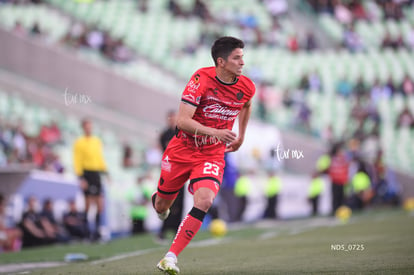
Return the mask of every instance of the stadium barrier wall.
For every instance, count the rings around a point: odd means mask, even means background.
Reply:
[[[11,224],[19,222],[26,207],[28,197],[33,196],[37,199],[40,207],[45,199],[49,198],[52,199],[54,206],[54,214],[57,221],[61,221],[64,212],[68,210],[66,202],[70,199],[74,199],[79,210],[83,212],[84,206],[84,200],[83,195],[77,180],[74,176],[59,174],[52,172],[37,170],[29,170],[24,167],[15,169],[3,168],[0,172],[0,191],[10,199],[7,207],[6,218],[9,219]],[[124,197],[114,195],[114,189],[120,186],[125,186],[122,182],[118,182],[112,187],[104,182],[105,207],[102,219],[102,230],[106,236],[124,234],[130,231],[131,225],[129,217],[130,206]],[[90,221],[94,220],[94,212],[97,209],[93,206],[88,216]],[[12,184],[12,188],[6,187]]]
[[[109,68],[85,62],[85,60],[76,55],[76,51],[48,44],[42,41],[19,36],[0,28],[0,39],[1,43],[0,58],[0,67],[12,72],[51,86],[61,92],[63,101],[66,90],[73,94],[88,96],[94,103],[98,103],[110,109],[117,110],[151,123],[164,124],[167,110],[176,109],[179,98],[175,98],[146,85],[120,76]]]

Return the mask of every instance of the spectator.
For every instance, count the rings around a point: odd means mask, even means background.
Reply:
[[[385,2],[383,5],[384,15],[384,19],[393,19],[397,21],[401,20],[404,17],[402,11],[401,4],[394,3],[396,2],[394,1],[385,1]]]
[[[28,202],[28,208],[23,214],[21,222],[21,227],[23,234],[23,247],[29,247],[50,244],[55,241],[49,237],[42,226],[41,217],[39,213],[36,208],[37,208],[37,199],[34,197],[29,197]]]
[[[338,94],[346,98],[347,98],[351,95],[353,88],[352,84],[351,83],[346,77],[342,77],[337,83],[336,86],[336,90]]]
[[[368,20],[369,18],[367,13],[364,7],[361,2],[361,0],[354,0],[350,2],[349,7],[350,10],[355,21],[356,20]]]
[[[204,21],[210,21],[212,18],[208,9],[207,5],[201,0],[195,0],[192,12],[192,14],[198,17]]]
[[[394,82],[391,75],[390,74],[387,81],[383,87],[384,91],[385,89],[386,99],[390,99],[388,98],[396,93],[396,89],[394,83]]]
[[[381,85],[378,79],[376,79],[373,86],[372,86],[370,94],[371,104],[372,105],[376,107],[381,100],[387,100],[391,97],[392,93],[392,90],[385,85]]]
[[[171,12],[173,16],[178,17],[185,16],[185,14],[179,4],[174,0],[169,0],[168,5],[168,10]]]
[[[414,116],[408,107],[407,103],[399,114],[397,120],[397,128],[407,128],[414,129]]]
[[[77,210],[76,204],[74,200],[73,199],[68,201],[69,209],[69,211],[64,214],[63,217],[63,224],[65,228],[69,233],[70,237],[75,239],[79,239],[83,240],[88,238],[89,237],[89,233],[88,226],[85,222],[86,220],[85,213],[82,212]]]
[[[315,91],[320,92],[322,91],[322,82],[319,75],[317,71],[316,70],[312,72],[308,75],[309,90],[311,91]]]
[[[132,147],[128,144],[124,144],[123,149],[123,157],[122,166],[125,168],[130,168],[134,166],[133,155],[133,151]]]
[[[310,119],[312,112],[310,108],[305,101],[298,103],[297,123],[298,123],[300,127],[304,129],[307,133],[311,133]]]
[[[60,160],[59,156],[55,153],[53,152],[52,148],[45,146],[45,150],[46,152],[44,162],[41,168],[47,171],[51,171],[57,173],[62,173],[64,172],[64,168],[63,165]]]
[[[24,36],[26,35],[26,31],[21,22],[20,21],[16,21],[13,30],[14,33],[20,36]]]
[[[0,192],[0,255],[2,252],[19,251],[21,247],[21,237],[22,233],[21,233],[20,229],[13,227],[7,223],[6,214],[5,207],[6,209],[6,198]]]
[[[296,34],[292,34],[288,39],[287,43],[287,47],[292,53],[296,53],[299,49],[299,44],[298,39]]]
[[[361,38],[357,32],[355,31],[353,26],[351,25],[345,30],[343,40],[344,45],[349,51],[353,53],[362,51],[364,50],[364,46]]]
[[[142,13],[146,13],[148,10],[148,0],[142,0],[138,2],[138,10]]]
[[[55,145],[56,144],[60,142],[61,142],[61,132],[56,122],[52,121],[49,125],[43,125],[41,128],[39,135],[40,140],[45,144]]]
[[[87,46],[93,49],[100,50],[104,43],[104,33],[96,28],[97,27],[93,27],[86,35],[86,38]]]
[[[284,38],[282,33],[282,29],[280,25],[277,20],[274,20],[274,21],[270,30],[266,33],[265,34],[265,42],[271,47],[280,47],[283,43]]]
[[[14,154],[15,152],[17,162],[21,163],[25,161],[27,158],[27,153],[26,136],[23,130],[22,124],[15,127],[12,143]]]
[[[391,34],[387,29],[387,31],[382,41],[381,46],[382,49],[390,48],[394,50],[405,47],[403,38],[401,34],[397,35],[394,39]]]
[[[308,91],[310,88],[309,77],[305,74],[304,74],[301,79],[299,83],[299,89],[303,91]]]
[[[74,47],[77,48],[81,46],[82,42],[81,40],[84,35],[86,31],[85,27],[82,23],[75,21],[71,23],[69,30],[65,36],[62,41],[64,43]]]
[[[119,39],[114,42],[114,43],[112,55],[112,60],[116,62],[125,63],[126,63],[132,60],[133,58],[133,53],[124,43],[122,39]]]
[[[54,216],[53,207],[53,203],[51,199],[47,199],[43,202],[43,206],[42,211],[40,214],[40,218],[42,227],[44,230],[47,236],[52,240],[58,242],[67,242],[69,239],[67,234],[63,228],[56,220]]]
[[[314,34],[313,32],[307,32],[306,37],[305,47],[306,51],[311,52],[317,49],[318,49],[318,45]]]
[[[274,21],[288,13],[288,2],[285,0],[264,0],[264,3],[267,9],[271,15]]]
[[[412,51],[414,51],[414,25],[413,25],[410,30],[406,34],[405,40],[407,48],[411,50]]]
[[[31,161],[33,163],[39,168],[44,166],[45,160],[46,158],[44,145],[40,138],[34,138],[30,143],[28,147],[28,149]]]
[[[287,89],[283,92],[282,98],[282,102],[283,104],[286,108],[291,108],[294,104],[296,102],[294,102],[291,90]]]
[[[41,30],[38,22],[34,22],[34,23],[30,31],[31,34],[35,36],[43,34],[42,33],[42,31]]]
[[[410,77],[408,74],[406,74],[399,88],[399,89],[405,97],[410,96],[414,96],[414,82]]]
[[[362,98],[366,96],[367,94],[367,88],[363,80],[362,76],[359,76],[357,81],[354,87],[353,86],[353,91],[352,93],[358,98]]]
[[[343,4],[342,4],[340,0],[333,0],[332,3],[332,4],[334,8],[334,13],[335,17],[338,21],[340,23],[343,25],[348,25],[352,23],[353,21],[353,17],[351,11]]]

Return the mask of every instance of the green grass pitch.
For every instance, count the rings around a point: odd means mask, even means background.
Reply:
[[[231,229],[223,239],[214,239],[205,231],[199,233],[188,248],[180,255],[178,264],[182,274],[414,274],[414,215],[404,211],[388,209],[371,211],[353,215],[348,223],[343,224],[333,218],[326,217],[274,222],[262,222]],[[162,246],[155,243],[151,234],[116,240],[106,244],[90,244],[62,245],[28,250],[18,253],[0,255],[0,268],[13,263],[36,262],[62,262],[66,253],[77,252],[86,253],[89,257],[88,261],[77,263],[71,263],[56,267],[44,269],[33,269],[26,273],[15,272],[14,274],[147,274],[163,274],[154,267],[167,250],[169,246]]]

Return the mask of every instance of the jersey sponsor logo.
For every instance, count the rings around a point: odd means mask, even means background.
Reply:
[[[190,92],[195,93],[197,91],[201,84],[200,81],[200,75],[198,74],[196,74],[193,79],[191,79],[187,85],[187,90]]]
[[[237,116],[240,112],[240,110],[233,110],[226,107],[224,107],[219,104],[212,104],[214,105],[209,105],[203,108],[203,111],[206,113],[212,113],[229,116]]]
[[[169,163],[169,159],[168,155],[162,160],[161,165],[161,169],[167,172],[171,172],[171,163]]]
[[[206,117],[232,121],[235,120],[235,119],[240,112],[240,110],[235,110],[225,107],[224,107],[219,104],[212,104],[214,105],[209,105],[203,108],[204,113]]]

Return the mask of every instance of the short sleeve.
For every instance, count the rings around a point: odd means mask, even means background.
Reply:
[[[206,75],[201,74],[200,71],[196,71],[198,72],[194,73],[190,80],[187,84],[182,95],[181,100],[181,101],[196,107],[200,104],[201,99],[203,92],[203,84],[206,80]]]

